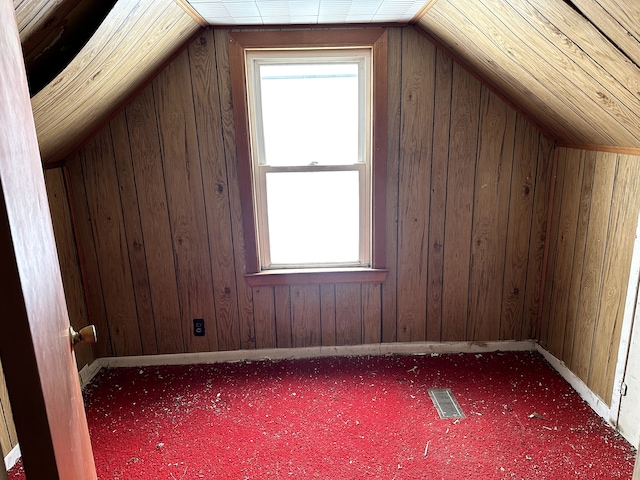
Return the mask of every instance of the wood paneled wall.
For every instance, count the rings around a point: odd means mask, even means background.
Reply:
[[[57,248],[70,323],[77,331],[90,323],[85,295],[83,276],[80,265],[79,250],[76,243],[72,217],[73,213],[70,207],[69,197],[65,184],[64,173],[61,168],[44,171],[49,204],[53,222]],[[79,370],[93,362],[95,358],[92,345],[78,344],[75,348],[76,363]]]
[[[531,338],[535,334],[553,145],[530,124],[412,28],[389,31],[388,201],[387,256],[389,275],[385,284],[344,284],[248,288],[244,278],[244,251],[237,175],[226,30],[206,30],[164,72],[66,164],[86,284],[88,310],[103,339],[96,350],[97,356],[192,352],[253,348],[353,344],[401,341],[478,341]],[[192,319],[205,318],[206,336],[194,337]]]
[[[611,399],[623,316],[640,203],[640,156],[562,148],[557,148],[558,159],[549,247],[549,256],[545,282],[540,339],[542,345],[559,358],[608,404]]]
[[[0,450],[3,454],[5,456],[17,445],[18,441],[10,403],[4,375],[1,363],[0,366]],[[0,468],[4,468],[4,463],[0,463]],[[0,462],[3,460],[0,457]]]

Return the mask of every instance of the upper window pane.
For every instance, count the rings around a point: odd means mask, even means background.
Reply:
[[[292,51],[278,57],[277,53],[265,56],[264,52],[256,52],[249,55],[248,61],[253,63],[252,89],[255,95],[252,99],[256,117],[253,124],[256,153],[259,165],[280,166],[328,165],[347,165],[365,162],[367,151],[367,118],[369,106],[366,96],[367,68],[365,64],[370,58],[370,51],[346,51],[342,56],[319,54],[314,59]]]
[[[261,102],[265,164],[275,166],[346,164],[358,163],[359,152],[358,64],[341,64],[260,65]]]

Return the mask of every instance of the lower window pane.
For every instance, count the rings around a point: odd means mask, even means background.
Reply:
[[[270,172],[266,174],[267,211],[269,228],[270,253],[272,266],[285,265],[299,265],[345,263],[359,263],[359,171],[343,171],[315,172]]]

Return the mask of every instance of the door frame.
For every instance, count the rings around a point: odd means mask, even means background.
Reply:
[[[622,388],[627,368],[628,359],[631,343],[631,338],[634,326],[640,328],[640,278],[640,212],[639,212],[632,257],[622,325],[615,374],[614,379],[614,383],[609,412],[609,423],[617,429],[618,425],[622,395]]]

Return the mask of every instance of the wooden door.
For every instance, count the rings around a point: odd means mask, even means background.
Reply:
[[[620,402],[620,409],[618,419],[618,428],[623,435],[628,440],[636,447],[640,445],[640,311],[637,309],[633,328],[630,339],[629,350],[623,384],[626,389],[626,394],[621,397]]]
[[[96,475],[81,392],[69,335],[69,323],[28,90],[21,47],[15,19],[13,0],[0,0],[0,298],[0,356],[4,370],[26,472],[28,480],[93,480]]]

